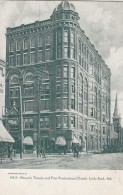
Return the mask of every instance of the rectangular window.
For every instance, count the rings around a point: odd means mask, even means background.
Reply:
[[[84,105],[84,114],[87,115],[88,114],[87,109],[87,105]]]
[[[49,117],[43,117],[41,118],[40,119],[40,128],[49,128]]]
[[[68,67],[63,67],[63,77],[66,78],[68,77]]]
[[[68,109],[68,100],[69,99],[65,98],[63,100],[63,109]]]
[[[10,42],[9,49],[10,52],[14,51],[14,42]]]
[[[41,110],[49,110],[50,108],[49,99],[45,100],[41,100]]]
[[[56,70],[56,77],[59,77],[60,79],[61,75],[61,68],[58,66]]]
[[[34,94],[34,88],[32,87],[27,87],[29,88],[24,88],[24,96],[28,96],[26,97],[30,96],[33,96]]]
[[[56,93],[60,93],[60,83],[56,83]]]
[[[61,98],[57,98],[56,101],[56,109],[60,109],[61,107]]]
[[[61,117],[60,116],[56,116],[56,127],[59,128],[61,127]]]
[[[31,53],[31,63],[35,63],[35,53],[33,53],[35,52]]]
[[[14,66],[14,60],[13,56],[10,56],[9,60],[9,64],[10,66]]]
[[[93,67],[91,65],[89,69],[89,74],[92,75],[93,75]]]
[[[71,32],[71,43],[75,44],[74,43],[74,32]]]
[[[58,47],[57,52],[57,58],[62,58],[62,48],[60,47]]]
[[[26,53],[24,53],[23,58],[23,62],[24,66],[26,64],[28,64],[28,54]]]
[[[75,68],[73,67],[71,67],[71,78],[75,78]]]
[[[91,132],[94,132],[94,125],[91,125]]]
[[[57,42],[60,43],[62,42],[62,32],[60,28],[57,33]]]
[[[75,116],[71,116],[71,128],[75,128]]]
[[[28,118],[30,119],[24,119],[24,129],[33,129],[34,127],[34,119]]]
[[[79,120],[79,128],[82,129],[83,129],[83,119],[80,115]]]
[[[38,45],[40,48],[43,44],[43,40],[42,36],[39,36],[38,39]]]
[[[71,83],[71,93],[75,93],[75,83]]]
[[[63,127],[66,128],[68,127],[68,116],[63,116]]]
[[[64,83],[63,90],[63,92],[66,92],[67,94],[68,90],[68,83]]]
[[[18,97],[19,95],[19,90],[14,88],[15,89],[10,89],[10,97]]]
[[[41,50],[39,51],[38,52],[38,62],[42,62],[43,60],[43,51]]]
[[[74,55],[74,47],[71,47],[71,58],[75,59],[73,58],[75,58]]]
[[[50,53],[51,55],[50,51],[51,50],[46,50],[46,60],[50,60]]]
[[[67,58],[68,58],[68,47],[64,47],[64,57]]]
[[[90,116],[93,117],[95,117],[95,109],[93,108],[91,108],[90,112]]]
[[[71,109],[75,109],[75,99],[71,99]]]
[[[26,112],[30,111],[34,111],[34,102],[32,101],[28,101],[24,102],[24,111]]]
[[[68,31],[64,31],[64,42],[68,42]]]
[[[20,55],[17,55],[16,58],[17,58],[16,61],[17,65],[20,65],[20,58],[21,60]]]

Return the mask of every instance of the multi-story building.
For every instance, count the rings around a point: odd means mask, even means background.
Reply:
[[[20,100],[19,95],[19,86],[21,86],[22,100],[23,135],[25,139],[30,137],[30,142],[37,143],[37,133],[39,128],[41,137],[52,138],[57,142],[60,140],[67,144],[67,148],[70,149],[72,143],[76,140],[81,141],[83,147],[87,150],[96,150],[101,148],[107,144],[110,121],[110,70],[105,63],[80,26],[79,21],[79,16],[75,9],[74,5],[66,1],[63,1],[55,8],[49,20],[39,21],[26,25],[22,24],[21,26],[13,28],[7,28],[6,39],[6,58],[7,62],[6,73],[6,108],[10,111],[8,116],[10,120],[9,126],[9,130],[16,140],[20,130],[18,121]],[[37,87],[37,74],[42,72],[42,68],[46,69],[49,74],[41,81],[39,91]],[[44,144],[48,144],[46,140]]]
[[[0,59],[0,118],[2,118],[3,111],[5,104],[5,65],[6,65],[4,61]]]

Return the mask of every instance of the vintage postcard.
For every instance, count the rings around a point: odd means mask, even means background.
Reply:
[[[123,31],[123,1],[0,1],[0,176],[1,182],[0,194],[4,195],[13,194],[49,195],[50,194],[91,194],[122,195],[123,187],[123,88],[122,84],[123,62],[123,41],[122,37]]]

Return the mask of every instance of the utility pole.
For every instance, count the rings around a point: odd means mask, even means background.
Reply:
[[[20,102],[20,159],[24,158],[23,157],[23,115],[22,102],[22,95],[21,86],[19,86],[19,90],[20,98],[19,96]]]

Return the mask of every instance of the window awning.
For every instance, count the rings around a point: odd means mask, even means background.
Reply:
[[[55,144],[61,146],[65,146],[66,145],[66,141],[64,137],[58,136],[60,137],[57,137]]]
[[[79,140],[74,136],[73,141],[72,139],[72,143],[77,144],[81,144]]]
[[[14,143],[15,142],[13,138],[5,128],[3,125],[1,118],[0,121],[0,142],[7,142]]]
[[[28,145],[33,145],[33,141],[31,137],[29,136],[28,136],[24,138],[23,143],[23,144]]]

